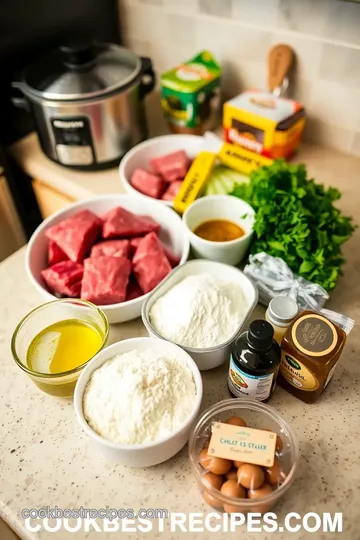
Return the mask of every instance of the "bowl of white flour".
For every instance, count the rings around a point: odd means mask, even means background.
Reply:
[[[193,260],[176,269],[160,284],[150,294],[142,309],[142,320],[150,336],[166,340],[178,345],[191,355],[200,370],[207,370],[218,366],[229,359],[232,344],[244,325],[257,303],[257,292],[251,281],[238,268],[218,262],[203,260]]]
[[[76,417],[80,426],[105,454],[116,459],[118,463],[134,467],[146,467],[158,464],[171,458],[187,443],[192,428],[199,413],[203,391],[201,375],[193,359],[181,348],[171,343],[152,338],[142,337],[126,340],[116,343],[104,349],[91,360],[83,371],[76,385],[74,396],[74,405]]]

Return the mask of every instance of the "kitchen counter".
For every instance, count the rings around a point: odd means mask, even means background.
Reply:
[[[104,194],[114,192],[122,191],[120,184],[117,167],[102,171],[85,172],[72,170],[61,166],[50,160],[42,151],[36,133],[31,133],[13,146],[11,150],[14,158],[29,176],[38,180],[64,195],[74,199],[84,199],[89,198],[95,194]]]
[[[24,252],[23,248],[0,265],[0,353],[2,372],[0,387],[1,433],[0,514],[23,539],[30,540],[44,539],[63,540],[93,538],[109,539],[121,536],[110,533],[69,533],[65,531],[32,533],[25,531],[20,513],[23,508],[37,508],[45,506],[65,508],[105,508],[164,508],[171,512],[210,512],[210,508],[203,503],[190,470],[186,447],[171,460],[153,468],[137,470],[126,468],[108,460],[97,451],[77,426],[71,400],[60,400],[41,393],[12,360],[9,345],[12,333],[20,318],[42,301],[27,279],[24,267]],[[281,523],[288,512],[297,512],[301,515],[311,512],[343,512],[343,532],[332,536],[337,539],[354,540],[359,538],[360,522],[360,453],[358,441],[360,434],[359,402],[360,398],[360,337],[356,328],[351,334],[329,388],[317,404],[306,405],[278,387],[270,403],[293,427],[300,446],[300,461],[294,485],[275,509]],[[339,187],[344,195],[338,205],[347,213],[357,216],[360,205],[359,177],[360,160],[327,150],[308,146],[304,148],[300,156],[308,165],[309,170],[319,181]],[[343,249],[346,259],[343,275],[327,306],[360,320],[360,229]],[[203,373],[204,389],[203,409],[229,396],[226,386],[227,369],[225,365],[212,371]],[[110,342],[146,334],[141,321],[111,326]],[[210,537],[209,533],[167,532],[162,534],[148,533],[145,537],[171,539]],[[321,532],[309,533],[303,531],[291,536],[297,540],[308,538],[319,540],[329,536]],[[95,193],[104,192],[104,184],[93,178],[87,187]],[[82,182],[70,173],[66,180],[74,191]],[[219,531],[210,535],[216,540],[224,540],[236,535]],[[291,533],[279,532],[274,537],[281,540],[289,538]],[[250,540],[255,535],[243,529],[242,540]],[[139,538],[139,533],[122,533],[122,538]],[[254,537],[269,540],[273,535],[262,532]],[[254,317],[263,315],[263,307],[256,307]],[[107,188],[113,189],[109,171]],[[61,182],[53,176],[52,182]]]
[[[86,172],[72,170],[61,166],[51,161],[42,151],[35,133],[31,133],[11,147],[11,152],[16,161],[31,178],[35,178],[51,188],[72,199],[85,199],[95,195],[120,192],[124,190],[118,174],[118,167],[113,168],[103,171]],[[294,162],[303,162],[307,164],[310,174],[325,183],[338,186],[342,191],[356,189],[356,185],[360,182],[358,174],[360,159],[334,150],[308,144],[303,144],[298,155],[294,158]],[[161,121],[156,130],[152,130],[152,136],[162,135],[167,132]],[[153,121],[151,125],[158,125]],[[221,129],[217,134],[221,135]]]

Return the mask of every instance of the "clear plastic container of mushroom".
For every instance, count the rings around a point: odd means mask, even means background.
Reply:
[[[200,464],[204,470],[204,474],[202,477],[202,483],[206,486],[219,490],[221,494],[239,499],[239,503],[244,499],[261,499],[269,495],[281,485],[285,480],[286,476],[282,468],[279,456],[283,447],[283,443],[281,438],[277,435],[276,446],[276,456],[272,467],[264,467],[239,461],[234,461],[217,457],[208,456],[208,448],[206,445],[201,452],[199,458]],[[204,491],[203,494],[205,500],[213,507],[223,507],[225,512],[240,512],[239,508],[233,505],[224,503],[216,500],[216,496],[211,495]],[[246,423],[240,416],[231,416],[224,422],[233,425],[247,427]],[[254,510],[263,511],[267,510],[260,505],[258,509],[254,507]]]

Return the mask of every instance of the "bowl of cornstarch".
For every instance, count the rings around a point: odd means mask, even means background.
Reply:
[[[169,342],[147,337],[139,337],[118,342],[105,348],[90,361],[82,373],[76,385],[74,397],[75,414],[80,426],[101,451],[121,464],[133,467],[146,467],[155,465],[165,461],[175,455],[187,442],[199,412],[203,393],[202,380],[200,372],[192,358],[181,348]]]
[[[199,259],[188,262],[174,270],[161,284],[154,289],[145,302],[142,309],[142,320],[150,336],[169,341],[181,347],[193,358],[200,370],[206,370],[214,368],[229,360],[232,344],[257,304],[257,291],[251,281],[238,268],[217,262]]]

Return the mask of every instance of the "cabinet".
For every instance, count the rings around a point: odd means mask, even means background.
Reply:
[[[0,518],[0,538],[3,540],[20,540],[20,539],[10,527]]]
[[[18,249],[24,245],[26,241],[23,229],[8,186],[5,176],[2,176],[2,172],[0,169],[0,261],[4,260]]]
[[[40,180],[34,179],[32,183],[34,192],[42,215],[44,219],[74,202],[75,200],[65,195],[46,185],[42,182]]]

